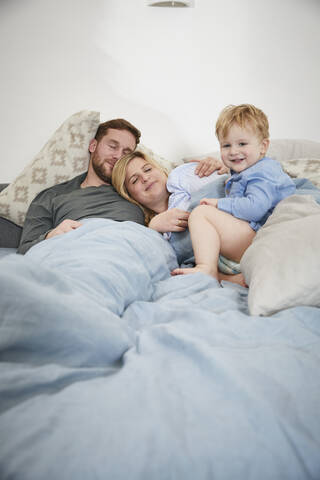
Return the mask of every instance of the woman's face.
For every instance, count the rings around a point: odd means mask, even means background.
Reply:
[[[158,213],[167,209],[168,193],[166,186],[167,181],[167,177],[164,172],[155,167],[142,158],[138,157],[134,157],[129,163],[127,167],[125,181],[125,185],[130,196],[140,204]]]

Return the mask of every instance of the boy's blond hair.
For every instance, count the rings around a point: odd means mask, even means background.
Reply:
[[[250,104],[242,104],[237,106],[233,105],[230,105],[224,108],[220,114],[216,123],[216,135],[219,141],[227,136],[228,133],[231,126],[235,124],[242,128],[251,128],[259,137],[262,140],[269,138],[269,123],[267,117],[262,110]]]
[[[148,225],[151,219],[155,216],[155,212],[144,206],[132,198],[129,193],[125,185],[126,171],[127,167],[131,160],[137,157],[144,160],[155,168],[160,170],[164,172],[167,177],[168,175],[167,169],[165,169],[152,158],[140,151],[136,150],[124,156],[118,160],[115,164],[113,168],[112,175],[112,184],[119,194],[124,198],[134,204],[139,206],[144,212],[145,220],[146,225]]]

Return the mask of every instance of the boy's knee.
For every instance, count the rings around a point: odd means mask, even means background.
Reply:
[[[206,218],[210,217],[211,218],[216,213],[217,209],[208,205],[197,205],[199,206],[195,207],[191,213],[189,218],[190,220],[190,217],[194,217],[199,218],[199,217]]]
[[[194,208],[190,214],[189,220],[192,217],[206,216],[208,206],[204,205],[198,205],[198,206]]]

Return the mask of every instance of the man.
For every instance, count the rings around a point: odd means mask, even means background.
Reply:
[[[100,124],[94,139],[91,140],[89,146],[90,158],[87,172],[67,181],[44,190],[38,194],[32,202],[27,213],[19,246],[18,253],[24,254],[33,246],[43,240],[68,232],[81,226],[81,219],[91,217],[105,218],[117,221],[131,221],[144,224],[144,214],[140,208],[121,197],[111,185],[112,169],[117,160],[126,154],[134,151],[140,140],[141,132],[125,119],[115,119]],[[200,176],[209,174],[218,166],[210,159],[204,159],[199,163],[198,172]]]

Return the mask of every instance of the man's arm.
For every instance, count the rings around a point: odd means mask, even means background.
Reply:
[[[45,239],[49,231],[53,229],[53,221],[51,209],[51,196],[49,191],[44,191],[37,195],[37,196],[32,202],[29,207],[23,227],[22,235],[18,249],[18,253],[23,254],[25,253],[34,245]]]
[[[225,166],[221,160],[211,157],[205,157],[207,158],[199,159],[194,158],[196,159],[187,160],[186,163],[192,162],[196,162],[199,164],[198,165],[195,171],[195,174],[202,178],[202,177],[211,175],[212,173],[216,171],[220,175],[227,173],[229,173],[229,169]]]

